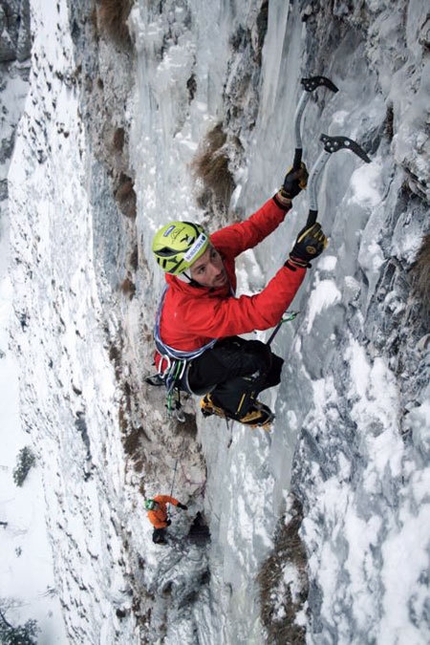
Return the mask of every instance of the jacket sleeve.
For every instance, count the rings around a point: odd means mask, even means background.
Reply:
[[[227,226],[211,235],[211,240],[215,247],[222,253],[226,253],[231,257],[235,257],[244,251],[254,247],[274,231],[284,220],[286,214],[290,208],[281,207],[275,199],[271,198],[259,209],[245,221]]]
[[[306,269],[299,269],[293,271],[284,265],[260,293],[252,296],[242,296],[238,298],[213,298],[209,296],[196,299],[183,313],[182,325],[197,335],[212,338],[222,338],[228,336],[244,334],[256,330],[263,330],[268,329],[278,324],[283,314],[294,298],[306,274]]]

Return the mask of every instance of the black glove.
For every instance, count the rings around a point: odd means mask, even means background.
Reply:
[[[171,525],[171,520],[169,519],[166,520],[166,525],[169,526]]]
[[[298,234],[295,245],[289,255],[289,259],[284,265],[294,269],[296,267],[306,268],[311,266],[309,262],[320,255],[327,246],[327,239],[323,232],[319,223],[316,223],[310,227],[304,227]]]
[[[179,509],[184,510],[188,510],[188,507],[186,505],[179,503],[178,502],[177,506]]]
[[[283,185],[280,191],[282,197],[290,200],[297,196],[300,192],[303,189],[307,187],[308,172],[305,164],[302,161],[299,170],[290,169],[287,173],[284,179]]]

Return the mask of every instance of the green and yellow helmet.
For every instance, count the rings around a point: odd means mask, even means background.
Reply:
[[[187,270],[206,250],[210,243],[209,237],[205,232],[203,228],[198,224],[187,222],[174,221],[164,226],[155,234],[152,245],[152,249],[156,259],[161,268],[166,272],[170,274],[177,275]]]
[[[156,508],[157,504],[157,503],[155,500],[151,499],[146,499],[144,503],[146,511],[147,510],[153,510]]]

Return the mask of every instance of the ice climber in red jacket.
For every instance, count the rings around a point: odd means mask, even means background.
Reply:
[[[235,258],[244,251],[254,247],[275,230],[283,221],[292,204],[292,199],[306,186],[307,172],[303,163],[300,170],[287,172],[282,188],[246,221],[228,226],[209,236],[198,223],[173,221],[164,226],[155,235],[152,248],[157,262],[166,273],[166,285],[158,311],[155,332],[157,352],[155,361],[159,373],[167,383],[192,394],[205,395],[200,404],[205,417],[212,414],[233,419],[250,426],[267,426],[273,418],[271,410],[256,399],[261,390],[279,385],[283,360],[271,352],[270,347],[260,341],[243,339],[239,335],[258,330],[265,330],[277,325],[299,289],[310,261],[321,254],[327,242],[319,223],[301,231],[287,260],[261,292],[251,296],[236,296]]]

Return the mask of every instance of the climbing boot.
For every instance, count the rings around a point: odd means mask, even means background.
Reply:
[[[214,415],[218,416],[222,418],[228,418],[227,413],[219,406],[215,405],[210,394],[206,394],[201,400],[200,404],[202,413],[206,417]]]
[[[258,401],[257,400],[254,404],[246,414],[246,415],[236,419],[238,421],[243,424],[247,425],[251,427],[260,427],[266,430],[268,430],[274,418],[274,415],[268,406],[265,405]]]
[[[210,394],[206,394],[201,400],[201,409],[204,416],[207,417],[213,415],[226,419],[232,419],[250,427],[261,427],[267,430],[274,418],[274,415],[270,409],[265,405],[257,401],[252,406],[245,415],[241,416],[232,414],[226,411],[214,403]]]

